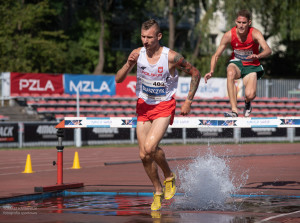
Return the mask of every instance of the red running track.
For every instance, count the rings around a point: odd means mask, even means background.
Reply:
[[[249,177],[245,185],[239,192],[239,194],[289,195],[300,195],[300,143],[288,144],[275,143],[277,144],[237,144],[212,145],[209,147],[206,145],[162,146],[168,159],[172,169],[176,169],[177,166],[191,162],[194,157],[201,156],[211,153],[220,157],[225,156],[229,158],[228,166],[229,164],[233,175],[238,176],[247,170]],[[64,183],[83,182],[85,187],[76,191],[117,191],[152,192],[153,189],[149,180],[146,175],[139,159],[137,147],[110,147],[104,148],[71,148],[64,149]],[[45,149],[21,150],[17,149],[7,150],[0,150],[0,198],[9,197],[34,193],[34,187],[39,186],[47,186],[56,184],[57,176],[57,169],[52,163],[57,157],[56,147],[52,149]],[[36,172],[29,174],[23,173],[25,166],[27,154],[31,155],[32,169]],[[273,222],[281,222],[291,218],[295,222],[299,222],[300,216],[297,214],[279,217]],[[0,220],[12,222],[21,222],[21,216],[5,216],[0,214]],[[71,169],[75,151],[78,151],[81,169]],[[43,222],[40,217],[26,216],[28,221]],[[261,219],[276,215],[271,213],[262,215]],[[55,220],[57,216],[46,214],[48,218]],[[73,217],[74,221],[83,218],[82,216]],[[106,217],[102,217],[103,222],[106,222]],[[241,213],[230,213],[236,215]],[[90,215],[86,219],[92,218]],[[108,222],[112,220],[109,217]]]

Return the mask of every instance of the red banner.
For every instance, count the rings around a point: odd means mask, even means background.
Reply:
[[[33,94],[53,94],[57,93],[61,94],[64,93],[63,84],[63,75],[61,74],[56,75],[52,74],[32,73],[15,73],[11,72],[10,77],[10,83],[11,95],[14,94],[22,94],[26,93]]]
[[[125,96],[135,97],[136,95],[136,76],[127,76],[125,80],[121,83],[117,83],[116,86],[116,95],[118,96],[127,97]]]

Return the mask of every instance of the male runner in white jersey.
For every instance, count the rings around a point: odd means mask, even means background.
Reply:
[[[126,63],[117,73],[115,78],[117,83],[121,83],[137,63],[137,77],[136,94],[138,98],[137,105],[137,125],[136,129],[139,148],[139,152],[144,168],[154,187],[155,191],[151,210],[155,211],[160,209],[162,198],[171,199],[176,192],[175,177],[170,168],[165,157],[165,153],[158,145],[165,133],[169,125],[173,123],[175,113],[176,103],[174,96],[177,88],[178,76],[177,68],[192,76],[191,77],[190,89],[186,99],[181,109],[181,115],[185,116],[189,114],[194,96],[198,87],[201,76],[199,71],[193,66],[185,60],[183,56],[174,51],[160,45],[159,41],[162,37],[159,25],[155,20],[151,19],[142,24],[141,31],[141,38],[143,46],[132,51]],[[157,165],[161,168],[165,178],[164,184],[165,188],[163,189],[158,173]]]

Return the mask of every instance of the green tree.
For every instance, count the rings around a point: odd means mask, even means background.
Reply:
[[[268,1],[264,0],[260,3],[262,8],[257,7],[254,11],[263,27],[265,36],[268,39],[276,38],[280,40],[273,48],[273,54],[271,58],[266,61],[266,65],[269,71],[268,73],[270,77],[287,77],[299,78],[300,70],[299,59],[300,61],[300,54],[298,49],[300,49],[300,18],[299,13],[300,5],[300,1],[296,0],[274,1]]]
[[[66,61],[65,54],[66,47],[65,40],[67,39],[62,30],[55,30],[51,29],[52,25],[52,19],[57,14],[54,10],[50,8],[47,0],[39,1],[34,4],[28,3],[28,4],[23,1],[8,0],[4,1],[1,1],[0,10],[2,17],[0,21],[0,51],[1,55],[0,62],[1,71],[30,72],[56,73],[63,72],[63,68]]]
[[[98,0],[96,5],[99,12],[100,30],[99,39],[98,37],[99,47],[99,53],[98,62],[96,67],[93,73],[96,74],[101,74],[103,71],[105,61],[104,48],[104,36],[106,21],[107,18],[105,17],[110,17],[111,13],[110,12],[113,0]]]

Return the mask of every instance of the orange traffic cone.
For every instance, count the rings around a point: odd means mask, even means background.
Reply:
[[[72,169],[80,169],[81,167],[80,166],[78,153],[76,150],[74,157],[73,165]]]
[[[35,171],[32,171],[31,158],[29,153],[27,156],[27,158],[25,168],[25,170],[21,173],[32,173]]]

